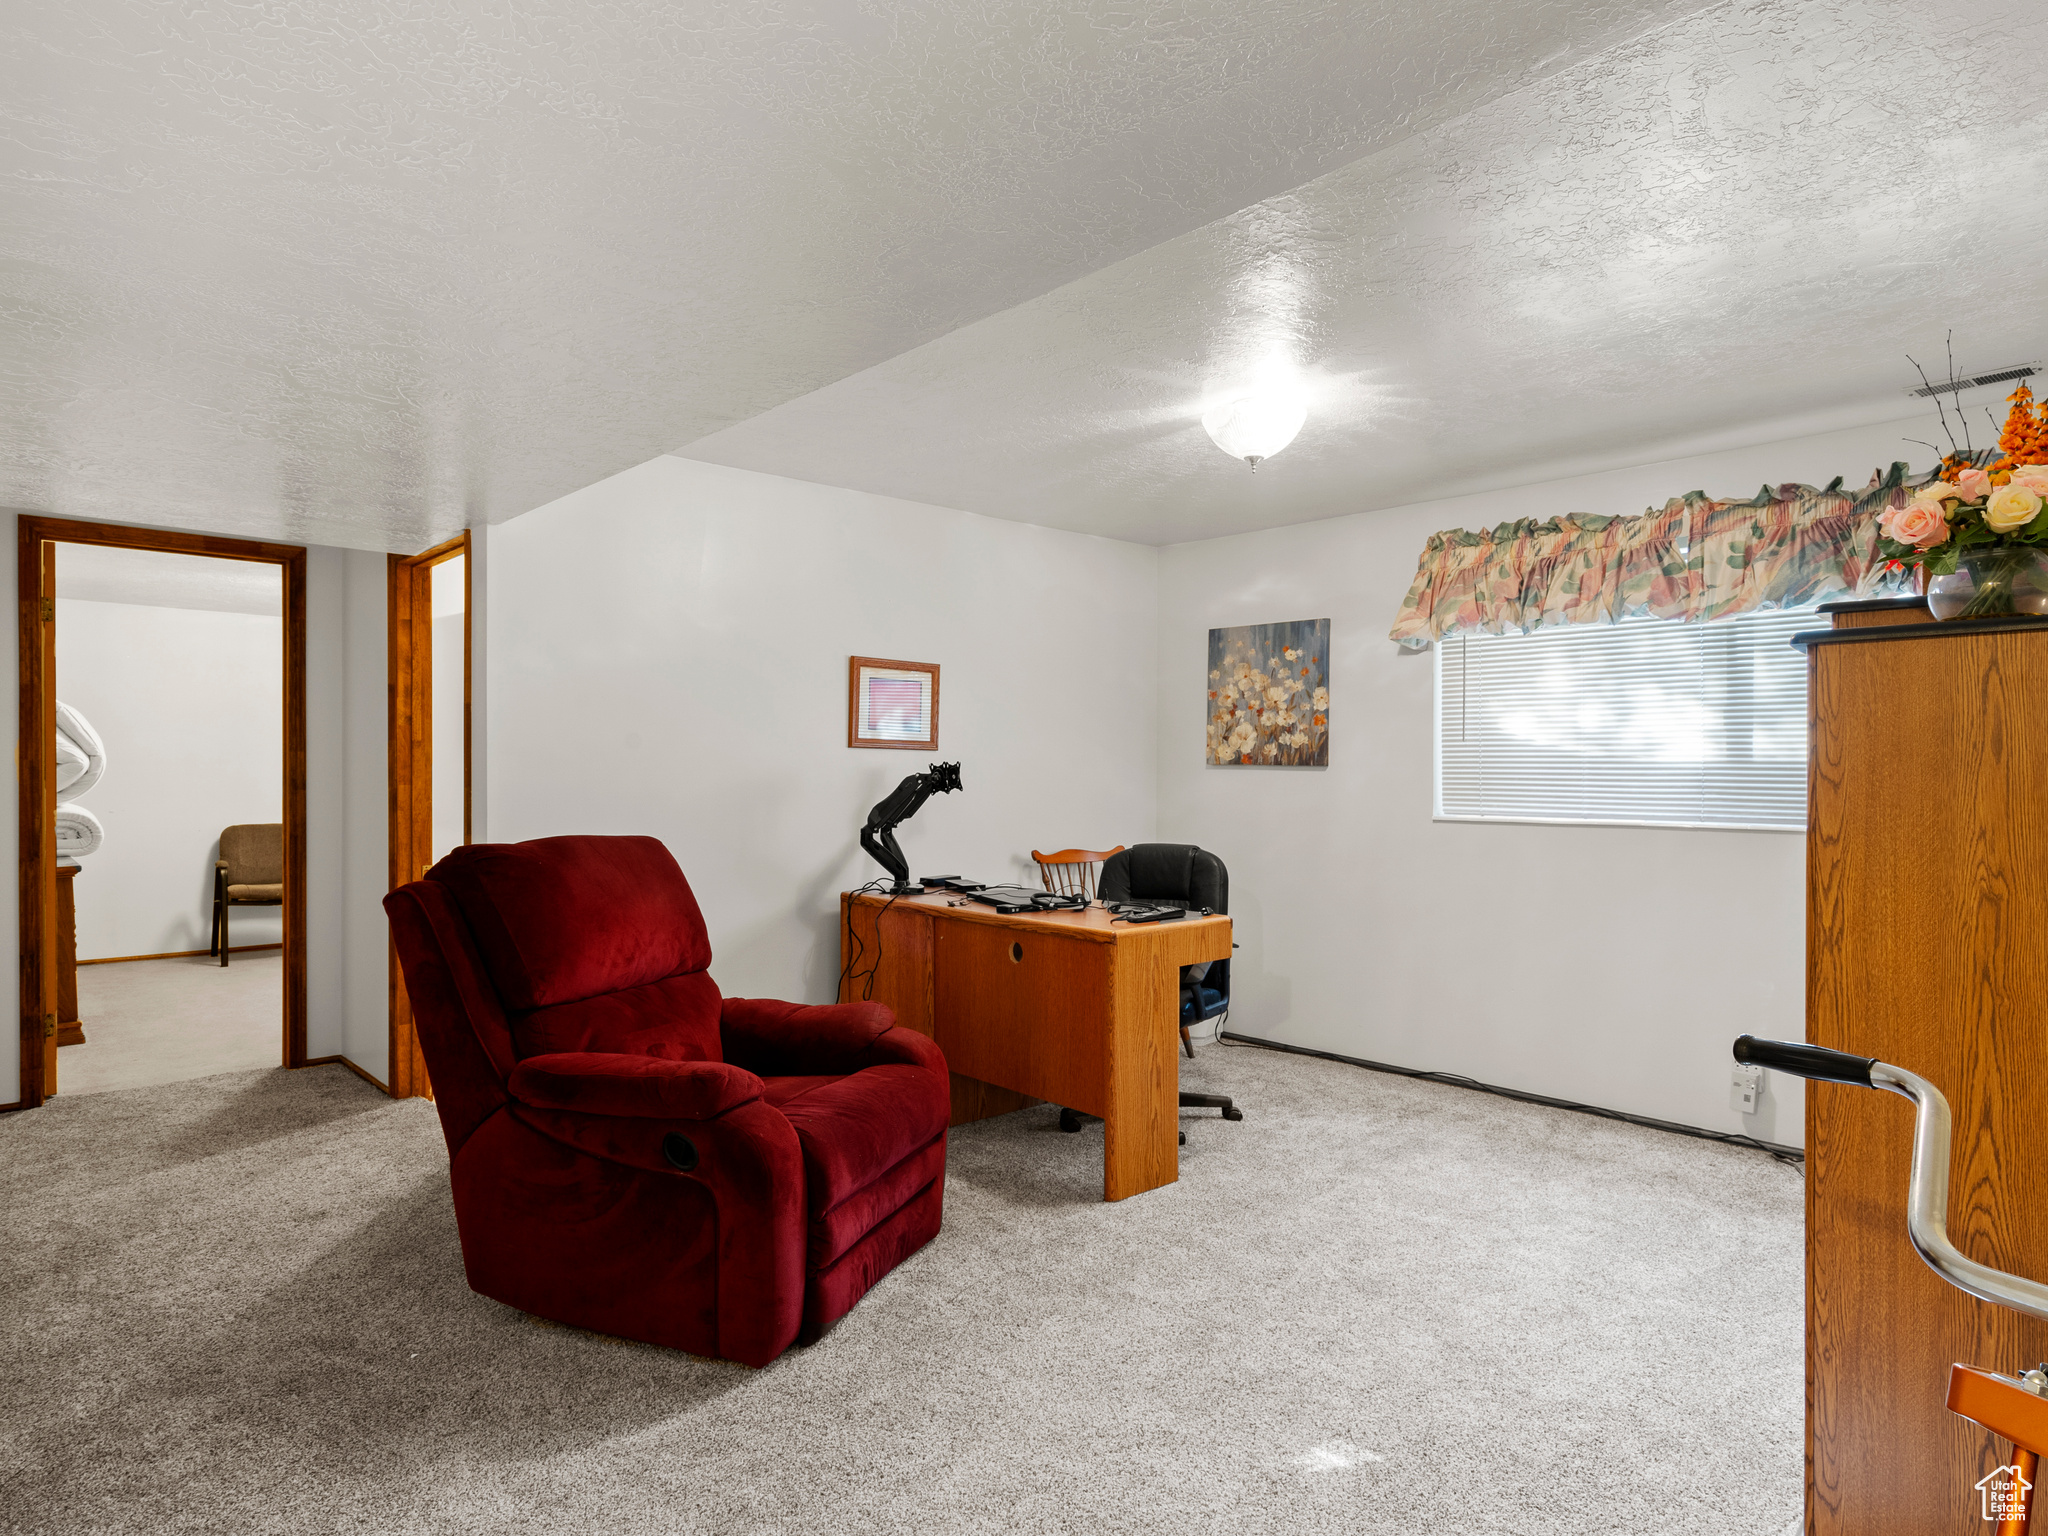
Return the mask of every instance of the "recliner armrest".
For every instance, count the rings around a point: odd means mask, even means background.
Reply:
[[[726,1062],[683,1061],[615,1053],[579,1052],[542,1055],[519,1062],[511,1073],[506,1086],[514,1099],[533,1109],[573,1111],[585,1114],[671,1120],[709,1120],[763,1096],[763,1086],[756,1074]]]
[[[900,1064],[920,1066],[943,1073],[947,1070],[942,1050],[926,1036],[896,1025],[892,1009],[877,1003],[805,1005],[776,1000],[724,997],[719,1028],[726,1058],[764,1076],[844,1075],[877,1065]]]

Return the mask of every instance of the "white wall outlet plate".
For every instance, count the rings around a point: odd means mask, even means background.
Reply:
[[[1755,1065],[1738,1064],[1731,1070],[1730,1107],[1745,1115],[1754,1115],[1758,1110],[1763,1091],[1763,1069]]]

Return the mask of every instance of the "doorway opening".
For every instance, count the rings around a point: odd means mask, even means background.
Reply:
[[[387,649],[390,689],[390,887],[418,879],[453,848],[471,841],[471,545],[469,532],[414,556],[390,556],[387,563],[389,631]],[[394,950],[388,957],[390,1035],[389,1090],[394,1097],[433,1096]]]
[[[25,516],[19,520],[22,1108],[59,1092],[138,1086],[260,1065],[306,1065],[305,550],[293,546]]]

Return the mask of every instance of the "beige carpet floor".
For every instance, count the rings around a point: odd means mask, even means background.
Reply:
[[[1796,1519],[1801,1486],[1801,1175],[1760,1154],[1313,1060],[1210,1045],[1183,1077],[1239,1095],[1244,1122],[1190,1117],[1179,1184],[1112,1206],[1099,1202],[1100,1125],[1067,1137],[1044,1108],[961,1129],[952,1139],[945,1229],[820,1343],[758,1372],[540,1323],[465,1289],[433,1107],[390,1100],[339,1067],[243,1072],[161,1087],[66,1097],[0,1122],[4,1182],[0,1528],[16,1532],[943,1533],[966,1532],[1482,1532],[1537,1536],[1781,1536]]]
[[[278,1066],[282,1059],[282,954],[277,950],[235,955],[226,969],[207,956],[80,966],[79,971],[80,1016],[86,1039],[58,1051],[58,1094],[79,1094],[171,1083],[237,1070]]]

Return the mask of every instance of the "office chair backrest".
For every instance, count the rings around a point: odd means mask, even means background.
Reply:
[[[1228,873],[1220,857],[1195,845],[1143,843],[1116,853],[1104,861],[1098,881],[1098,893],[1103,902],[1155,900],[1184,903],[1220,914],[1228,913]],[[1183,982],[1197,981],[1228,998],[1230,963],[1227,959],[1198,967],[1184,967]]]
[[[1144,843],[1113,854],[1104,861],[1098,883],[1098,892],[1104,901],[1155,900],[1182,902],[1218,913],[1228,913],[1228,874],[1220,857],[1195,845]]]

